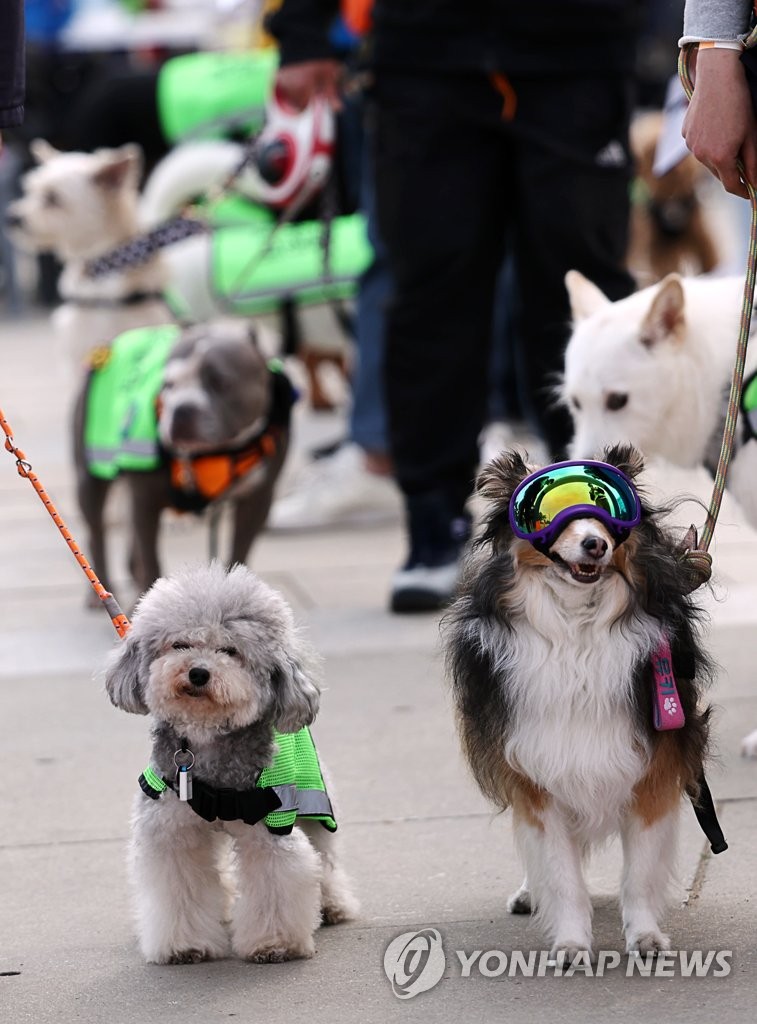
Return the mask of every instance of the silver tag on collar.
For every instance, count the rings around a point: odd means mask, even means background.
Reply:
[[[177,751],[174,755],[174,762],[176,766],[176,783],[178,787],[178,793],[180,801],[187,802],[192,799],[192,769],[194,762],[194,755],[189,749]]]

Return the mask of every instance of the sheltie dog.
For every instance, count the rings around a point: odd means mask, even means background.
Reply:
[[[712,676],[711,663],[699,640],[699,613],[689,597],[690,582],[680,560],[681,549],[660,524],[664,510],[649,508],[632,483],[644,466],[640,454],[628,445],[605,449],[604,462],[556,464],[536,476],[517,452],[505,452],[483,470],[477,488],[488,504],[480,535],[467,558],[460,595],[442,625],[463,750],[481,791],[500,808],[512,807],[516,842],[526,867],[526,880],[507,904],[511,913],[537,912],[556,958],[574,960],[577,955],[592,956],[592,907],[581,864],[593,846],[620,833],[624,855],[621,900],[626,949],[646,954],[670,948],[660,924],[668,882],[673,871],[680,804],[684,793],[696,799],[707,749],[709,708],[699,706],[700,691]],[[540,504],[539,489],[552,493],[557,467],[593,466],[575,504],[563,499],[548,529],[547,498],[531,523],[513,503]],[[682,727],[655,729],[655,703],[659,693],[653,661],[667,644],[678,691],[656,710],[684,717]],[[629,504],[619,520],[613,479]]]

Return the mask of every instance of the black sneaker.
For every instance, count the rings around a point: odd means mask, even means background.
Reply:
[[[449,502],[443,494],[412,495],[408,499],[408,523],[411,548],[407,563],[393,575],[390,606],[393,612],[400,613],[435,611],[446,607],[455,599],[459,578],[461,553],[470,535],[470,519],[466,514],[450,515]]]

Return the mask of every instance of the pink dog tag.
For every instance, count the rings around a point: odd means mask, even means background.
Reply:
[[[653,702],[654,724],[655,729],[659,731],[678,729],[684,726],[685,719],[673,672],[672,657],[668,640],[664,637],[651,657],[654,676],[655,689]]]

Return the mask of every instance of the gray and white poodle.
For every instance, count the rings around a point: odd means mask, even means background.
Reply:
[[[296,631],[291,610],[281,596],[241,564],[228,570],[216,562],[159,579],[139,602],[129,632],[114,651],[106,672],[106,689],[113,703],[127,712],[152,715],[153,749],[134,803],[130,863],[141,949],[149,963],[185,963],[227,956],[229,950],[252,962],[272,962],[312,956],[317,925],[349,920],[358,909],[335,849],[334,816],[308,728],[319,708],[318,661]],[[229,889],[225,879],[230,845],[234,870],[234,891],[228,933]]]

